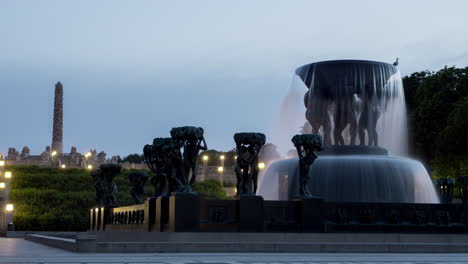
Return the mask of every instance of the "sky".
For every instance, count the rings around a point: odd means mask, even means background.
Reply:
[[[228,150],[234,148],[233,133],[255,131],[271,136],[273,124],[279,113],[281,103],[289,88],[294,70],[301,65],[322,60],[343,59],[366,59],[392,63],[396,57],[400,58],[400,71],[405,75],[424,70],[437,70],[446,66],[468,67],[468,1],[395,0],[391,1],[310,0],[268,1],[257,0],[137,1],[102,0],[98,1],[0,0],[0,152],[6,153],[9,147],[21,148],[28,145],[32,154],[39,154],[51,143],[54,85],[58,80],[64,85],[64,153],[75,145],[80,153],[90,149],[105,150],[109,156],[143,152],[142,147],[156,137],[167,137],[171,127],[189,125],[204,127],[209,149]]]

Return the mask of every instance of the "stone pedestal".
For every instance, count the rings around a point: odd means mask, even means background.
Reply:
[[[169,198],[169,213],[168,230],[166,231],[173,232],[198,232],[200,228],[200,199],[198,195],[194,193],[173,193]]]
[[[263,221],[264,215],[263,217],[264,212],[263,207],[263,199],[261,196],[249,195],[242,195],[235,198],[238,200],[238,211],[239,221],[238,228],[239,232],[263,232]]]
[[[168,225],[169,217],[169,197],[164,196],[162,197],[158,197],[156,200],[155,206],[156,210],[156,214],[154,229],[151,231],[160,232],[166,231],[164,227]]]
[[[147,198],[144,203],[144,217],[145,231],[149,232],[152,231],[153,227],[153,226],[155,223],[155,218],[156,202],[156,198],[154,198],[150,197],[152,198]]]
[[[302,198],[296,198],[295,200],[298,204],[298,220],[301,232],[324,232],[324,216],[322,212],[324,199],[308,197],[304,197]]]

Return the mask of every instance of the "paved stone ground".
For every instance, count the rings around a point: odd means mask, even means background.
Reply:
[[[0,263],[65,263],[69,264],[80,263],[130,263],[183,264],[319,264],[329,263],[331,264],[354,263],[376,263],[380,264],[393,263],[403,264],[410,263],[420,264],[439,263],[455,264],[460,263],[468,263],[468,254],[268,254],[256,253],[252,254],[242,253],[228,254],[209,254],[205,253],[195,254],[107,254],[73,253],[23,240],[24,239],[0,238]]]

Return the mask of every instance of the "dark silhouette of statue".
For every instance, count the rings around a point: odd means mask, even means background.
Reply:
[[[330,116],[328,112],[331,101],[325,98],[317,100],[319,98],[317,95],[313,95],[313,97],[309,98],[311,92],[310,91],[305,94],[304,103],[306,107],[306,120],[308,120],[312,128],[312,133],[318,134],[321,128],[323,128],[324,140],[324,145],[331,145],[331,121]]]
[[[466,204],[468,201],[468,176],[461,176],[458,178],[460,185],[460,191],[461,197],[463,204]]]
[[[131,188],[130,193],[135,203],[136,204],[140,204],[144,203],[144,202],[145,195],[144,186],[148,178],[148,176],[146,172],[129,172],[127,175]]]
[[[150,181],[153,186],[154,193],[154,197],[162,196],[172,192],[174,190],[171,188],[172,176],[172,171],[171,156],[173,149],[172,138],[155,138],[152,145],[145,145],[143,150],[144,154],[145,162],[153,174]]]
[[[188,179],[191,173],[190,185],[194,184],[197,176],[198,168],[198,156],[200,150],[207,150],[207,146],[204,137],[204,132],[203,128],[199,127],[191,127],[185,126],[187,127],[181,127],[182,132],[184,136],[184,140],[185,140],[183,149],[184,169],[187,179]]]
[[[451,178],[438,178],[437,181],[438,192],[439,192],[442,204],[443,203],[451,203],[453,199],[453,191],[455,184],[455,179]]]
[[[189,183],[189,176],[192,175],[191,184],[195,182],[197,174],[197,159],[199,151],[208,149],[203,135],[205,131],[200,127],[185,126],[181,127],[172,128],[170,132],[171,138],[155,138],[152,145],[145,145],[143,150],[145,162],[154,175],[150,180],[154,188],[155,197],[172,193],[191,193],[192,189]]]
[[[170,132],[173,144],[173,148],[169,155],[172,166],[172,170],[171,187],[175,192],[192,192],[191,186],[189,184],[188,175],[185,169],[185,162],[184,157],[181,150],[185,147],[186,143],[186,134],[185,127],[179,127],[175,128],[172,128]]]
[[[335,101],[335,105],[333,117],[334,123],[334,128],[333,133],[335,145],[345,145],[344,139],[342,133],[345,128],[349,123],[350,145],[355,145],[356,141],[358,122],[356,114],[356,106],[354,96],[350,98],[346,97],[344,98],[337,98]],[[348,85],[348,89],[352,90],[352,87]]]
[[[237,195],[250,195],[255,194],[257,187],[257,182],[259,169],[258,168],[258,155],[262,147],[266,141],[265,135],[261,133],[237,133],[233,136],[236,143],[237,156],[235,170],[237,181]]]
[[[309,169],[317,157],[317,153],[323,150],[322,138],[320,135],[312,134],[308,134],[306,135],[295,135],[292,139],[292,141],[297,150],[299,159],[299,195],[302,197],[312,197],[309,188],[310,177],[309,173]]]
[[[373,90],[368,85],[366,88],[367,92],[362,96],[362,111],[360,116],[358,125],[359,129],[359,133],[360,145],[365,145],[365,132],[367,129],[368,141],[368,146],[378,146],[378,134],[376,129],[378,120],[380,116],[380,104],[378,98],[374,94]]]
[[[117,189],[115,184],[113,183],[113,179],[119,174],[121,170],[121,166],[118,164],[101,164],[99,168],[91,172],[91,176],[93,177],[95,182],[96,196],[96,202],[97,206],[102,207],[117,207],[118,205],[116,198]]]

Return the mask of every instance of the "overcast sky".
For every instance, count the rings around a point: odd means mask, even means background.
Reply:
[[[0,152],[7,153],[7,148],[29,146],[32,154],[39,154],[51,142],[54,84],[60,80],[64,87],[64,148],[67,153],[72,145],[82,152],[92,148],[105,151],[110,155],[124,155],[141,151],[144,144],[151,142],[154,137],[168,136],[171,127],[183,125],[204,126],[208,147],[226,151],[234,147],[232,136],[235,132],[250,131],[264,132],[269,136],[282,99],[286,94],[295,68],[310,62],[333,59],[366,59],[391,62],[400,57],[400,69],[403,75],[426,69],[437,70],[445,65],[468,66],[468,1],[406,1],[348,1],[272,1],[235,0],[159,1],[93,1],[0,0]]]

